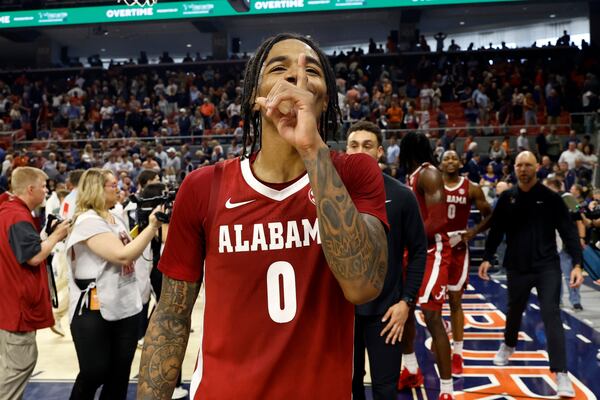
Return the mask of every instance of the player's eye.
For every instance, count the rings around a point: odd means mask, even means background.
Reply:
[[[306,72],[309,74],[320,76],[320,71],[316,70],[318,69],[312,68],[310,68],[310,67],[306,69]]]
[[[276,72],[285,71],[285,67],[284,67],[280,65],[281,66],[276,66],[271,69],[270,72]]]

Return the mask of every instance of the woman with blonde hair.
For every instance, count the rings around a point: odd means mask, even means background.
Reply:
[[[162,224],[154,216],[156,209],[151,215],[148,227],[132,240],[121,217],[109,211],[118,202],[119,190],[116,178],[110,170],[91,168],[84,172],[78,186],[77,208],[72,229],[66,244],[67,257],[71,272],[69,279],[71,329],[80,369],[71,393],[70,399],[93,399],[99,386],[104,385],[99,399],[126,399],[130,370],[137,343],[137,328],[142,301],[135,274],[135,262]]]

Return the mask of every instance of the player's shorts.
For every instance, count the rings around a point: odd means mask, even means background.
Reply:
[[[468,246],[464,243],[460,243],[450,249],[451,256],[450,257],[448,269],[448,291],[458,292],[463,290],[466,288],[468,281],[469,257]]]
[[[434,244],[428,248],[426,266],[422,284],[419,290],[418,302],[421,308],[436,311],[441,310],[445,301],[448,282],[448,266],[450,258],[450,246],[447,237],[437,234],[435,236],[436,240]]]

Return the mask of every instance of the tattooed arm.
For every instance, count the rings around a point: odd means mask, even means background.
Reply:
[[[137,400],[154,399],[171,399],[183,361],[190,332],[191,313],[200,288],[200,282],[193,283],[171,279],[165,275],[163,281],[161,295],[157,308],[151,318],[145,337],[139,372]]]
[[[380,220],[375,217],[358,211],[331,160],[330,152],[327,146],[323,145],[315,152],[302,152],[302,157],[307,169],[311,185],[316,201],[322,247],[330,268],[340,285],[346,298],[354,304],[362,304],[378,296],[382,288],[387,270],[387,240],[384,228]]]

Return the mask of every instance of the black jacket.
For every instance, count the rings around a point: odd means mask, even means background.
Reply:
[[[386,207],[388,220],[390,227],[388,234],[388,269],[381,294],[373,301],[356,307],[356,314],[364,316],[385,314],[389,307],[403,299],[416,299],[423,277],[427,252],[427,240],[416,197],[409,188],[390,176],[383,174],[386,197]],[[403,279],[403,258],[405,249],[408,249],[408,264],[406,268],[406,280]]]
[[[555,231],[559,232],[567,252],[573,258],[573,265],[582,263],[582,254],[577,231],[566,206],[560,195],[545,187],[538,181],[529,192],[524,192],[516,186],[502,193],[492,214],[491,227],[485,246],[484,261],[491,261],[499,244],[505,234],[507,246],[503,264],[507,270],[518,270],[524,272],[533,272],[549,267],[561,268],[557,252]]]

